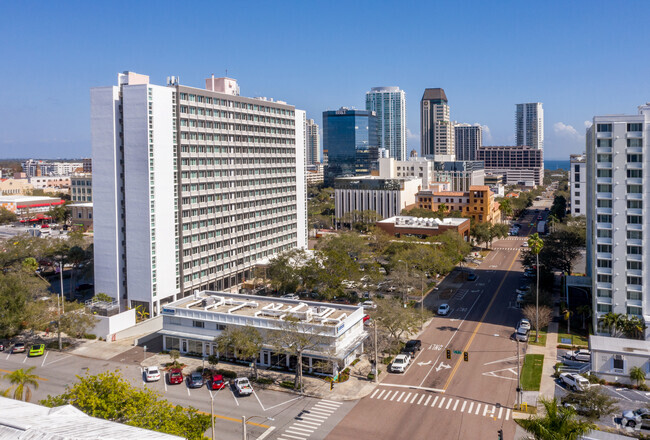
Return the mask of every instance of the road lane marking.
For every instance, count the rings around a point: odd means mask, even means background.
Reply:
[[[233,391],[231,390],[233,389],[230,390],[234,400],[235,400],[235,402],[237,405],[238,407],[239,405],[238,401]]]
[[[301,415],[300,420],[301,418],[300,423],[302,423],[318,427],[323,423],[319,422],[303,420]]]
[[[517,258],[519,251],[517,251],[511,263],[494,293],[490,301],[472,334],[470,338],[462,351],[468,352],[471,345],[483,322],[491,308],[511,270]],[[443,389],[447,389],[460,365],[462,361],[459,356],[447,380]]]
[[[373,393],[370,397],[372,400],[375,396],[379,391],[379,389],[375,389],[375,391]]]
[[[275,431],[275,427],[271,426],[266,430],[266,431],[259,436],[257,440],[262,440],[268,436],[268,434],[269,436],[274,429]]]
[[[480,410],[481,404],[482,403],[477,403],[476,412],[475,410],[475,415],[478,415]]]
[[[427,398],[427,399],[424,404],[424,406],[428,406],[428,404],[430,400],[432,397],[430,394]]]
[[[397,398],[397,402],[401,402],[400,401],[402,398],[406,393],[407,392],[402,392],[398,399]]]
[[[436,403],[439,398],[439,396],[435,396],[435,398],[432,403],[431,406],[434,407]]]
[[[295,439],[301,440],[305,440],[308,438],[306,437],[299,437],[295,435],[286,434],[286,433],[282,436],[289,437]]]
[[[422,395],[418,401],[417,405],[418,404],[419,405],[421,403],[425,396],[425,394],[422,394]]]
[[[28,357],[26,354],[25,356],[22,363],[25,363],[28,358]]]
[[[407,388],[416,390],[431,391],[439,393],[443,393],[446,391],[445,390],[433,388],[418,386],[411,385],[391,384],[387,384],[382,383],[378,384],[381,386],[392,387],[396,387]]]
[[[490,365],[492,364],[505,362],[514,361],[517,359],[517,356],[512,356],[510,357],[498,360],[485,363],[482,365]]]
[[[479,294],[476,299],[463,318],[458,326],[459,330],[469,314],[473,309],[475,305],[482,295],[483,294]],[[440,353],[434,362],[428,373],[426,374],[419,386],[422,387],[422,385],[426,380],[428,376],[433,370],[438,363],[438,359],[439,360],[442,353]],[[447,343],[444,347],[448,347],[452,340],[458,332],[457,329],[451,336]],[[446,386],[445,388],[442,390],[446,390]],[[434,390],[439,392],[439,390]]]
[[[460,411],[461,413],[464,412],[467,402],[468,401],[464,401]]]
[[[50,352],[46,352],[44,357],[43,358],[41,366],[42,368],[44,365],[46,360],[49,353]]]
[[[386,394],[384,398],[382,399],[385,400],[391,395],[392,391],[393,390],[389,390]],[[397,391],[396,392],[397,394]]]
[[[509,408],[506,410],[505,419],[506,421],[510,419],[509,418],[511,410]]]
[[[316,430],[313,427],[305,428],[298,427],[296,423],[293,424],[293,425],[286,429],[288,430],[285,431],[292,430],[303,431],[311,433],[312,433]]]
[[[263,405],[256,393],[254,389],[253,391],[253,395],[255,396],[263,411],[267,411],[266,410]]]
[[[499,408],[498,417],[496,418],[501,419],[503,410],[503,407],[501,407]]]
[[[438,408],[442,408],[443,405],[445,400],[445,397],[442,397],[439,405]]]
[[[324,406],[334,408],[334,409],[338,409],[340,406],[340,404],[335,404],[337,405],[327,402],[323,401],[319,401],[316,405],[317,406]]]
[[[452,410],[455,411],[456,411],[457,408],[459,403],[460,403],[460,400],[457,400]]]
[[[470,405],[468,409],[468,414],[471,414],[474,404],[474,402],[470,402]]]

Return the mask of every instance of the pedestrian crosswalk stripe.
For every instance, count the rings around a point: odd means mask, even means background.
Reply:
[[[508,408],[506,411],[505,419],[506,421],[510,419],[509,418],[511,410]]]
[[[300,422],[301,424],[305,424],[313,426],[318,427],[320,426],[322,422],[318,422],[310,421],[306,420],[301,417],[302,420]]]
[[[305,431],[311,433],[315,430],[314,429],[310,427],[310,428],[296,426],[298,425],[295,422],[290,428],[286,428],[288,429],[300,431]]]
[[[475,414],[478,415],[480,410],[481,404],[482,403],[477,403],[477,405],[476,409]]]
[[[463,412],[464,412],[465,406],[466,408],[467,401],[464,401],[460,411]]]
[[[380,391],[379,389],[375,389],[375,391],[373,393],[370,397],[370,398],[374,398],[376,394]]]
[[[457,400],[455,403],[454,408],[453,406],[453,411],[456,411],[456,409],[458,405],[460,402],[460,400]]]
[[[414,396],[413,397],[413,398],[410,403],[412,404],[418,396],[418,395],[416,392]]]
[[[445,409],[449,409],[450,406],[452,402],[452,399],[450,398],[445,408]]]
[[[315,405],[315,406],[328,409],[335,410],[339,407],[331,404],[320,402]]]
[[[393,401],[397,396],[399,393],[399,391],[396,391],[393,395],[390,400]]]
[[[284,433],[283,436],[290,437],[290,438],[302,440],[306,440],[306,437],[299,437],[297,436]]]
[[[388,391],[390,392],[386,393],[385,397],[382,399],[385,400],[389,397],[392,392],[393,391]],[[394,392],[397,393],[397,392],[398,391]]]
[[[474,404],[474,402],[470,402],[470,405],[468,409],[468,414],[471,414]]]
[[[503,410],[503,407],[500,407],[499,410],[498,415],[498,419],[501,419],[502,414]]]
[[[427,406],[432,396],[430,394],[427,398],[427,399],[424,404],[426,406]]]
[[[438,407],[438,408],[442,408],[443,405],[445,400],[445,397],[442,397],[442,398]]]
[[[342,404],[341,402],[333,401],[325,399],[321,399],[319,403],[325,403],[332,404],[338,406],[340,406]]]
[[[409,392],[405,398],[404,401],[404,403],[406,403],[411,395],[413,394]]]
[[[432,403],[431,406],[434,407],[436,403],[439,398],[439,396],[435,396],[435,398]]]
[[[400,395],[400,396],[397,400],[397,402],[401,402],[400,401],[404,395],[405,393],[406,392],[402,392]]]
[[[381,396],[388,390],[382,390],[378,396],[377,395],[377,399],[381,398]]]
[[[417,405],[418,404],[419,405],[421,403],[425,396],[425,394],[423,394],[418,401]]]

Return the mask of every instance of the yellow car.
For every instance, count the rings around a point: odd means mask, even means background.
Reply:
[[[35,345],[32,345],[29,351],[28,356],[30,357],[41,356],[44,354],[45,350],[45,345],[43,344],[39,344]]]

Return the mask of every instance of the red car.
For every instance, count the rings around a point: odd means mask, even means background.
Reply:
[[[224,381],[223,376],[219,374],[214,374],[211,381],[210,386],[212,390],[219,390],[225,388],[226,384]]]
[[[173,369],[171,369],[168,376],[169,384],[178,384],[183,383],[183,377],[182,370],[177,368]]]

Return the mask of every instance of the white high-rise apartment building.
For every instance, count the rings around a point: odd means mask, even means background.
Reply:
[[[516,104],[516,126],[515,130],[516,136],[516,146],[527,146],[538,149],[543,149],[544,145],[544,113],[542,103],[537,102],[533,103],[528,103]]]
[[[454,139],[455,135],[453,124],[450,120],[450,110],[445,92],[440,88],[426,88],[421,101],[420,111],[421,113],[421,154],[437,161],[455,161],[455,143]]]
[[[569,172],[570,190],[570,211],[572,216],[577,216],[586,215],[587,211],[586,198],[587,187],[586,154],[575,155],[570,155],[570,168]]]
[[[650,201],[649,184],[650,156],[647,152],[650,147],[650,103],[639,107],[639,115],[619,115],[595,116],[586,136],[587,160],[587,270],[592,279],[593,303],[593,326],[599,333],[606,334],[608,329],[602,328],[598,318],[609,312],[642,318],[648,327],[645,331],[645,340],[650,339],[650,296],[646,286],[650,277],[650,242],[648,234],[650,222]]]
[[[127,72],[118,75],[118,85],[91,89],[91,131],[94,163],[101,164],[93,170],[95,285],[96,290],[120,300],[121,308],[142,306],[153,316],[159,314],[163,305],[200,290],[223,290],[232,288],[252,276],[252,267],[259,261],[289,248],[306,246],[305,131],[305,112],[279,101],[240,97],[237,81],[227,78],[207,78],[205,89],[180,86],[173,77],[167,86],[152,85],[148,76]]]
[[[313,119],[306,119],[306,141],[307,145],[306,154],[306,161],[308,165],[321,164],[321,154],[319,125],[315,123]]]
[[[379,140],[379,148],[383,148],[389,151],[389,156],[398,160],[407,160],[407,154],[406,112],[405,97],[405,92],[397,87],[372,87],[370,92],[366,92],[366,110],[375,112],[377,117]]]
[[[476,124],[472,125],[464,123],[462,124],[454,124],[455,138],[455,150],[456,160],[471,161],[476,160],[477,152],[478,148],[482,147],[482,129],[480,125]]]

